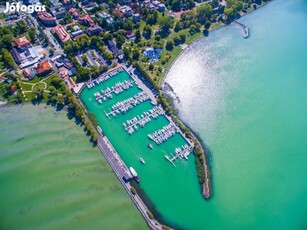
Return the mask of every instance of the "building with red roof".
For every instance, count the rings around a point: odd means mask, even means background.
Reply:
[[[71,14],[74,19],[78,19],[79,17],[79,13],[78,13],[76,8],[71,8],[67,11],[70,13],[71,13]]]
[[[54,30],[54,31],[62,42],[64,43],[70,40],[70,36],[67,32],[63,27],[63,26],[59,24],[60,25],[55,26],[53,30]]]
[[[120,18],[124,18],[125,17],[124,13],[117,9],[113,9],[112,12],[112,14],[118,14]]]
[[[81,23],[87,25],[94,25],[95,24],[93,20],[89,15],[85,15],[84,17],[81,17],[77,20]]]
[[[25,36],[22,37],[14,40],[14,42],[18,48],[25,48],[31,46],[31,44]]]
[[[46,58],[45,60],[39,63],[38,62],[37,68],[36,70],[38,75],[41,76],[46,75],[52,72],[53,69],[52,66]]]
[[[41,11],[43,12],[37,12],[37,15],[40,20],[41,20],[44,25],[51,26],[55,26],[57,24],[56,19],[55,17],[54,17],[49,13],[45,11]]]

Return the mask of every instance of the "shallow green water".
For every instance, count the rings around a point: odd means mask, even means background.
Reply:
[[[73,120],[68,120],[66,112],[55,112],[54,108],[39,106],[26,105],[13,107],[0,108],[0,225],[0,229],[109,229],[146,229],[146,224],[142,218],[105,160],[101,155],[97,148],[93,148],[82,128],[77,126]]]

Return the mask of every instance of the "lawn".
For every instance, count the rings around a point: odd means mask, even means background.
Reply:
[[[19,83],[21,87],[24,91],[31,91],[32,89],[32,85],[28,84],[26,84],[22,81],[19,81]]]

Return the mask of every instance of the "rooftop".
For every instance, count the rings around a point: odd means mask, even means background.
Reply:
[[[38,62],[37,70],[37,74],[40,75],[52,70],[52,67],[48,60],[45,60],[43,61],[39,63]]]
[[[26,47],[30,45],[31,45],[31,44],[25,36],[22,37],[14,40],[14,42],[18,48],[21,48]]]
[[[60,25],[58,25],[54,27],[54,31],[62,42],[64,43],[68,41],[69,41],[70,37],[70,36],[67,32],[63,27],[63,26],[59,24]]]

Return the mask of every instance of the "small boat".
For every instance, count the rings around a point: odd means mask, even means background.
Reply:
[[[152,144],[148,143],[147,147],[148,145],[148,148],[153,149],[153,148]]]
[[[140,182],[140,180],[136,172],[133,167],[130,167],[129,169],[134,179],[138,182]]]
[[[145,164],[145,160],[141,157],[139,159],[142,164]]]

